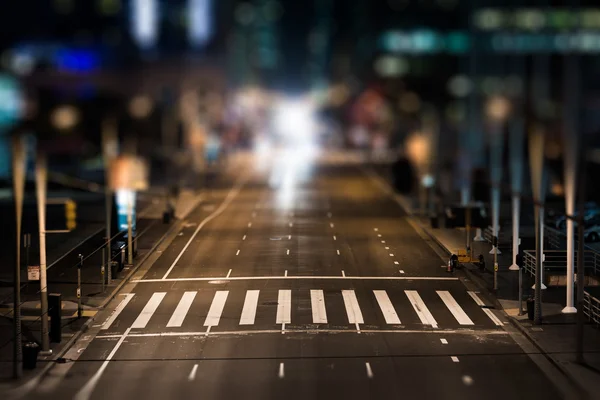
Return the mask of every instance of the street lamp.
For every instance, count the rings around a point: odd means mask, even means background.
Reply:
[[[510,112],[510,102],[504,96],[494,96],[487,102],[485,110],[487,116],[491,123],[490,140],[490,171],[492,208],[493,230],[493,247],[489,254],[494,254],[494,290],[498,289],[497,281],[498,263],[498,255],[500,252],[498,248],[499,220],[500,196],[500,188],[502,176],[502,157],[504,140],[503,135],[504,124]]]

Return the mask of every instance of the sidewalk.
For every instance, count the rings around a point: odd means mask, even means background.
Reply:
[[[542,315],[542,326],[533,325],[526,315],[519,316],[518,289],[518,271],[511,271],[507,268],[512,264],[512,252],[507,251],[498,256],[499,268],[497,282],[498,289],[494,291],[493,255],[489,255],[492,246],[486,242],[472,242],[476,232],[471,231],[471,242],[474,256],[484,255],[486,266],[485,272],[471,264],[464,265],[462,269],[468,278],[477,284],[496,307],[504,310],[512,324],[528,338],[572,383],[593,398],[600,398],[600,330],[596,325],[586,323],[584,330],[584,352],[585,366],[575,363],[576,335],[576,314],[561,314],[566,300],[566,288],[550,287],[543,291]],[[411,201],[403,196],[395,195],[397,199],[411,216],[412,221],[416,223],[450,255],[458,250],[466,248],[466,233],[464,229],[431,228],[428,219],[413,215]],[[523,292],[525,297],[532,293],[533,277],[523,274]],[[523,301],[523,309],[527,305]]]

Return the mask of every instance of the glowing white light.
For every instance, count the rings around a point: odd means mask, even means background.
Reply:
[[[59,107],[51,113],[51,118],[52,122],[55,127],[60,130],[65,130],[69,129],[73,127],[78,123],[79,119],[79,111],[74,107],[69,105],[65,105]]]
[[[188,26],[189,32],[188,30],[189,39],[193,46],[204,46],[210,38],[212,29],[211,20],[211,0],[189,0],[188,7],[188,18],[189,22]]]
[[[316,130],[316,126],[313,109],[310,103],[305,101],[282,101],[277,110],[275,117],[275,130],[285,138],[298,140],[306,142],[311,142]]]
[[[131,19],[132,25],[132,36],[140,47],[145,48],[151,48],[155,43],[157,38],[158,12],[157,0],[132,0],[132,15]]]

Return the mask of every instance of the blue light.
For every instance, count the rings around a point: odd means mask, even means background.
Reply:
[[[188,7],[188,34],[191,44],[195,47],[200,47],[205,45],[208,41],[212,33],[211,14],[211,0],[189,0]]]
[[[99,64],[98,56],[92,51],[83,50],[61,49],[55,53],[54,61],[57,68],[65,71],[76,72],[90,72],[97,68]]]
[[[131,5],[131,26],[132,36],[138,45],[143,48],[146,49],[153,47],[157,39],[158,11],[157,0],[132,0]]]

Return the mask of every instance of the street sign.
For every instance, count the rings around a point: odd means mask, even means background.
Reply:
[[[29,266],[27,267],[28,279],[30,281],[39,281],[40,279],[40,266],[38,265],[36,266]]]

